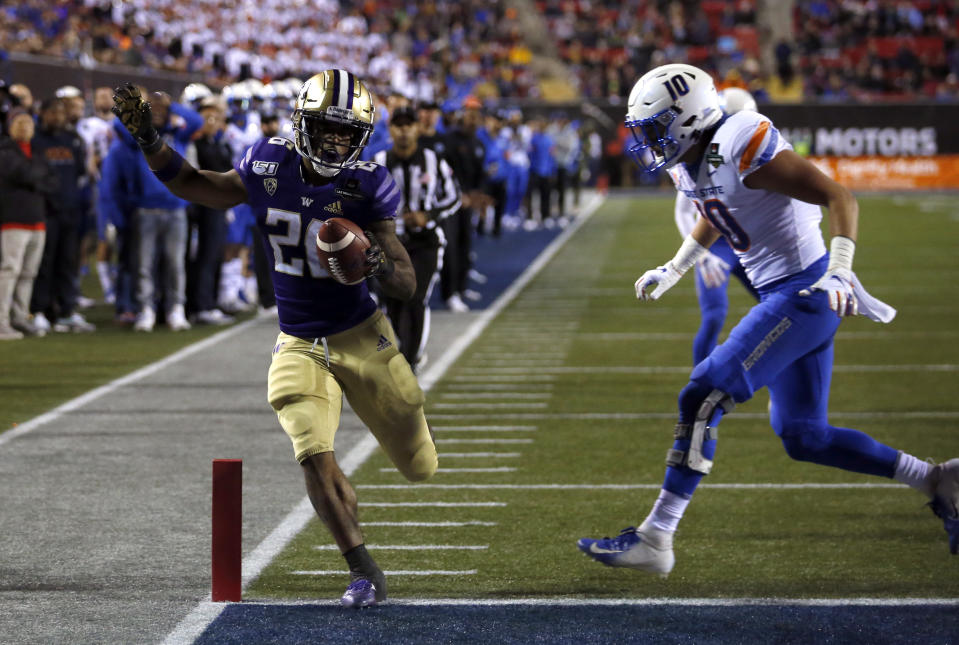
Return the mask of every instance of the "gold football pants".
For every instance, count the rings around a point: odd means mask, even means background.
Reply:
[[[341,412],[341,398],[345,395],[351,407],[370,430],[396,467],[410,481],[419,481],[431,477],[437,469],[437,453],[429,432],[423,408],[425,397],[407,361],[399,352],[391,325],[383,314],[378,312],[352,329],[328,337],[306,340],[280,332],[275,345],[268,380],[268,401],[276,412],[281,425],[292,441],[296,460],[301,462],[312,455],[332,451]]]

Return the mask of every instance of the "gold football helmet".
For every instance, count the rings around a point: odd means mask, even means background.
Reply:
[[[332,177],[357,160],[361,151],[366,145],[373,130],[375,108],[370,90],[355,76],[344,70],[333,69],[324,71],[309,78],[302,86],[295,101],[292,119],[295,148],[300,155],[309,161],[316,172],[325,177]]]

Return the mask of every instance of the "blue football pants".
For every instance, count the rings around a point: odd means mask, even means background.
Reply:
[[[893,477],[898,452],[859,431],[831,426],[826,419],[833,358],[833,339],[841,319],[829,307],[827,293],[815,292],[809,296],[799,296],[798,291],[809,286],[823,275],[828,262],[828,254],[802,272],[760,292],[761,300],[730,332],[729,338],[694,368],[688,383],[679,396],[679,423],[692,423],[704,399],[715,389],[728,393],[738,404],[747,400],[761,387],[769,387],[772,407],[769,420],[791,458],[883,477]],[[688,468],[669,466],[663,488],[677,494],[690,496],[703,475]],[[716,439],[704,441],[703,454],[709,460],[714,458]],[[722,409],[713,412],[709,426],[716,427],[722,416]],[[674,449],[688,451],[689,439],[675,441]]]

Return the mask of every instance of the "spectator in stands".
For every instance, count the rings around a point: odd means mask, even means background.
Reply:
[[[566,113],[559,113],[553,118],[549,130],[554,142],[554,154],[556,162],[556,185],[558,220],[559,226],[564,226],[568,223],[566,206],[568,194],[568,189],[578,186],[578,165],[580,156],[579,137],[577,130]]]
[[[42,259],[45,238],[46,200],[55,194],[57,187],[56,177],[42,159],[33,155],[31,142],[36,127],[33,118],[24,108],[14,107],[8,112],[5,128],[10,135],[0,138],[0,192],[4,197],[0,202],[0,340],[13,340],[22,338],[24,334],[41,336],[46,332],[38,328],[30,318],[30,302],[35,277]]]
[[[98,277],[105,302],[112,305],[115,301],[115,274],[116,268],[111,261],[113,250],[111,240],[113,236],[108,230],[109,216],[99,211],[98,204],[98,186],[101,175],[101,168],[113,138],[112,119],[112,90],[107,87],[98,87],[94,94],[94,114],[81,119],[77,125],[77,131],[83,139],[88,152],[91,181],[90,203],[97,234],[96,263]]]
[[[20,83],[9,85],[9,94],[19,99],[19,105],[30,114],[33,114],[34,107],[34,100],[32,92],[27,85]]]
[[[554,222],[547,223],[552,215],[551,204],[551,194],[556,171],[556,162],[554,154],[554,141],[546,130],[546,126],[542,117],[535,117],[530,122],[532,133],[530,144],[530,160],[531,168],[530,193],[538,196],[538,220],[533,217],[534,210],[531,203],[529,209],[529,216],[525,225],[529,229],[535,229],[540,224],[553,226]]]
[[[507,124],[503,131],[507,142],[507,154],[508,172],[504,224],[510,229],[514,229],[522,225],[524,215],[523,206],[529,182],[529,143],[531,135],[530,129],[523,121],[523,113],[518,109],[509,110]]]
[[[190,256],[187,269],[187,281],[188,299],[196,323],[207,325],[223,325],[231,323],[234,319],[216,308],[216,288],[226,234],[226,211],[193,204],[188,208],[192,227],[196,235],[196,252]],[[225,109],[217,99],[209,98],[200,105],[199,113],[205,122],[199,131],[199,136],[194,142],[198,169],[225,172],[232,169],[232,150],[223,135],[225,127]]]
[[[508,179],[509,175],[508,158],[509,141],[503,130],[503,122],[498,112],[488,111],[485,116],[483,126],[476,131],[486,150],[484,164],[488,181],[484,191],[490,198],[491,206],[480,211],[477,226],[477,233],[482,234],[489,228],[495,238],[501,236],[502,222],[505,211]]]
[[[162,301],[166,308],[166,323],[171,330],[180,331],[190,327],[185,315],[185,256],[187,236],[186,202],[172,195],[149,168],[135,140],[122,126],[114,126],[118,139],[110,151],[115,163],[105,164],[101,194],[110,190],[108,207],[132,213],[133,239],[137,259],[135,297],[139,312],[133,328],[137,331],[151,332],[156,324],[155,274],[157,250],[161,251],[164,271],[163,278]],[[183,156],[193,134],[203,125],[203,119],[198,113],[172,101],[168,94],[154,93],[151,98],[154,126],[170,146]]]
[[[57,177],[57,193],[48,200],[45,246],[41,266],[35,282],[31,307],[36,325],[49,331],[51,320],[53,332],[91,332],[96,328],[77,311],[80,282],[78,259],[80,251],[80,235],[87,206],[83,190],[87,182],[87,152],[82,139],[68,124],[65,99],[53,98],[41,102],[39,113],[39,126],[32,143],[33,155],[44,160]]]

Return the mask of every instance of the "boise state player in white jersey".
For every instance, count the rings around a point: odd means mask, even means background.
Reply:
[[[726,286],[731,275],[736,277],[752,296],[758,300],[758,294],[749,281],[735,252],[721,236],[698,261],[695,276],[696,291],[701,313],[701,322],[693,341],[693,364],[697,364],[707,356],[716,345],[727,315],[729,303]],[[756,102],[748,91],[733,87],[719,92],[720,104],[724,114],[731,115],[742,110],[757,111]],[[674,208],[674,218],[680,233],[684,238],[691,233],[699,216],[695,203],[680,191],[677,195]],[[678,184],[681,170],[675,167],[668,170],[670,177]]]
[[[702,216],[671,261],[642,275],[635,285],[638,299],[656,300],[701,259],[720,234],[730,242],[761,300],[731,331],[728,338],[695,367],[680,395],[674,447],[667,452],[667,470],[660,496],[639,528],[624,529],[616,538],[579,539],[580,550],[606,565],[638,569],[666,576],[674,567],[673,536],[698,483],[712,467],[720,418],[763,386],[770,388],[770,422],[790,458],[898,480],[926,494],[935,513],[943,520],[952,554],[959,550],[959,458],[934,466],[883,444],[856,430],[831,426],[826,417],[833,353],[833,338],[843,316],[861,313],[876,321],[890,322],[896,311],[866,293],[852,270],[859,207],[852,194],[793,151],[766,116],[747,111],[724,117],[712,79],[702,70],[685,64],[670,64],[652,70],[637,81],[630,95],[626,122],[636,140],[629,153],[645,172],[674,169],[678,189],[695,203]],[[828,207],[832,236],[828,254],[820,231],[821,207]]]
[[[226,209],[248,201],[261,228],[272,270],[281,331],[274,346],[268,381],[268,399],[293,444],[295,457],[303,467],[308,494],[318,515],[331,532],[348,563],[352,580],[341,600],[345,606],[363,607],[386,600],[385,576],[365,549],[358,521],[356,494],[334,459],[333,444],[344,394],[401,473],[411,481],[427,480],[437,469],[437,453],[423,410],[425,397],[406,359],[399,352],[391,325],[372,300],[366,282],[347,286],[332,279],[321,266],[314,241],[321,223],[333,216],[348,218],[364,228],[371,241],[367,277],[375,276],[386,295],[407,300],[415,291],[415,276],[409,257],[395,234],[394,216],[401,196],[388,170],[376,164],[356,161],[373,128],[374,106],[370,92],[360,80],[345,70],[327,70],[310,78],[300,89],[293,114],[294,142],[277,136],[254,144],[230,172],[198,171],[159,139],[151,124],[150,107],[132,84],[116,89],[114,112],[137,140],[155,174],[179,197],[217,209]]]

